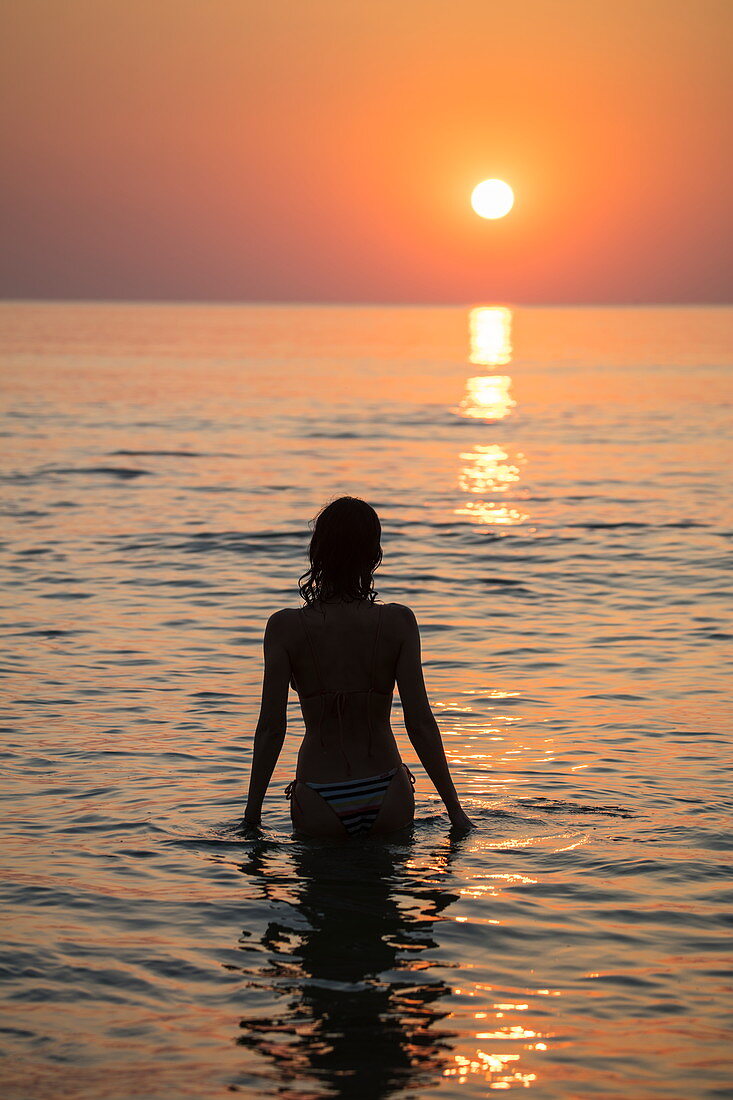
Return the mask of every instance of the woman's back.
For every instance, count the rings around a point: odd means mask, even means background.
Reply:
[[[288,614],[288,648],[291,660],[293,686],[298,692],[306,730],[298,761],[298,776],[307,779],[337,780],[343,778],[358,778],[399,764],[399,755],[390,724],[390,713],[400,646],[398,605],[380,605],[365,601],[319,603]]]
[[[385,605],[364,601],[319,603],[304,607],[297,612],[299,622],[293,622],[290,629],[295,632],[292,649],[294,684],[302,698],[320,691],[362,691],[377,690],[390,693],[394,690],[396,664],[400,642],[396,634],[394,610],[397,605]]]

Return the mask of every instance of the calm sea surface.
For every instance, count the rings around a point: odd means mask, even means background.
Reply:
[[[249,1098],[483,1097],[489,1090],[525,1089],[539,1099],[731,1097],[731,777],[730,622],[730,426],[733,309],[355,308],[8,304],[0,306],[3,561],[6,641],[2,688],[4,999],[0,1037],[6,1098],[210,1098],[236,1091]],[[302,728],[296,701],[258,839],[238,834],[259,700],[263,622],[274,609],[297,605],[311,516],[342,492],[364,496],[379,510],[385,531],[379,598],[411,604],[421,624],[428,688],[466,808],[479,827],[464,840],[451,837],[442,806],[405,737],[397,701],[393,717],[405,758],[419,777],[413,839],[327,844],[292,839],[283,788],[292,776]]]

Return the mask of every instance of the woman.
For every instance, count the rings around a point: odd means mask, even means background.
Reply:
[[[310,546],[310,567],[298,585],[306,607],[278,611],[268,620],[264,640],[265,666],[261,709],[256,731],[245,823],[259,825],[262,803],[285,738],[288,689],[291,684],[299,695],[305,728],[294,780],[286,787],[294,829],[313,836],[381,835],[409,826],[414,816],[413,775],[402,762],[390,724],[392,696],[396,681],[403,707],[406,730],[420,760],[442,798],[454,827],[471,828],[452,783],[438,727],[429,705],[422,673],[418,627],[412,610],[400,604],[376,605],[373,575],[382,558],[380,522],[374,509],[360,499],[344,496],[327,505],[316,518]]]

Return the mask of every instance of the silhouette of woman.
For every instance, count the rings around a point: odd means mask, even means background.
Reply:
[[[309,550],[310,566],[298,585],[306,606],[278,611],[267,622],[264,639],[265,665],[261,708],[256,730],[245,823],[259,825],[262,803],[284,741],[288,692],[290,684],[299,696],[305,727],[294,780],[286,787],[294,829],[312,836],[331,837],[386,834],[410,825],[414,817],[413,775],[401,760],[389,719],[395,681],[402,701],[406,732],[456,827],[470,828],[450,775],[440,734],[427,697],[421,665],[419,629],[412,610],[400,604],[377,604],[373,575],[382,558],[380,520],[372,507],[358,498],[342,497],[327,505],[316,518]]]

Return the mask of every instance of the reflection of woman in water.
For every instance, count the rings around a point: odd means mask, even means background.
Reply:
[[[408,737],[446,806],[452,825],[469,829],[471,823],[462,809],[451,778],[437,724],[427,699],[421,666],[419,630],[412,610],[399,604],[375,604],[373,574],[381,560],[381,527],[375,511],[362,500],[345,496],[326,506],[316,519],[310,546],[310,567],[299,584],[306,607],[278,611],[268,620],[264,641],[265,668],[261,709],[256,731],[245,823],[259,824],[263,799],[284,741],[289,684],[299,693],[306,733],[299,752],[295,779],[287,788],[294,828],[312,836],[339,836],[389,833],[409,825],[414,818],[413,777],[401,760],[389,720],[395,681],[399,689]]]
[[[460,897],[452,888],[451,861],[460,852],[461,837],[454,835],[422,854],[427,866],[415,865],[412,846],[398,842],[357,847],[345,861],[333,847],[305,842],[287,847],[256,840],[241,868],[252,894],[253,916],[240,941],[241,969],[246,982],[238,1044],[261,1056],[243,1067],[242,1082],[259,1095],[380,1100],[424,1088],[426,1092],[453,1062],[449,999],[452,989],[429,952],[436,948],[435,926],[448,906]]]

